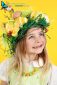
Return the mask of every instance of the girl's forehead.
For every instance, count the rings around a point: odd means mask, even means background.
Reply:
[[[42,28],[38,28],[34,27],[34,28],[29,29],[27,33],[28,34],[38,32],[42,32]]]

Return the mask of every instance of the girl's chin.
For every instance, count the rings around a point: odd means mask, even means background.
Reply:
[[[38,49],[40,50],[35,50],[34,53],[37,54],[38,54],[42,53],[43,49]]]
[[[41,51],[37,52],[33,52],[36,54],[39,54],[43,52]]]

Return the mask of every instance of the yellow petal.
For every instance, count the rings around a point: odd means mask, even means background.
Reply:
[[[21,17],[19,17],[19,21],[20,25],[22,25],[27,22],[27,18]]]

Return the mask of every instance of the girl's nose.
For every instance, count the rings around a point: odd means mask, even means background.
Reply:
[[[41,41],[40,38],[41,37],[37,37],[35,40],[36,43],[39,43]]]

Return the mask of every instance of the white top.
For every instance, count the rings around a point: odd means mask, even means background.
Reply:
[[[4,62],[0,64],[0,80],[3,80],[7,82],[10,81],[8,79],[7,70],[9,66],[10,61],[8,60],[4,61]],[[51,80],[48,82],[51,82],[47,85],[57,85],[57,66],[53,65],[52,64],[51,76]],[[36,84],[35,83],[35,85],[36,85]]]

